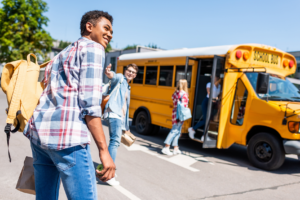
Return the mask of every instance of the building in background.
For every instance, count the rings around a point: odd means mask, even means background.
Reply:
[[[53,47],[51,48],[51,52],[48,53],[47,57],[51,60],[59,53],[64,49],[58,47],[59,43],[59,41],[54,41],[53,43]],[[43,80],[45,71],[45,68],[42,68],[40,71],[39,77],[38,81],[41,82]],[[45,61],[41,60],[37,63],[41,64],[44,63],[44,62]]]
[[[123,54],[138,53],[156,51],[161,51],[164,49],[152,48],[141,46],[136,46],[136,48],[124,50],[120,49],[112,49],[110,52],[106,53],[105,60],[105,64],[104,68],[105,68],[110,64],[112,65],[111,70],[116,72],[117,68],[117,61],[119,56]],[[106,77],[104,73],[103,74],[103,82],[106,83],[108,82],[108,78]]]
[[[291,52],[287,52],[291,54],[296,58],[297,66],[296,72],[294,78],[300,79],[300,51],[295,51]]]

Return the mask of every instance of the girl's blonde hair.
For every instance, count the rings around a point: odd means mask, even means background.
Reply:
[[[180,79],[177,83],[177,88],[176,89],[180,91],[181,90],[185,91],[188,95],[188,84],[186,79]]]

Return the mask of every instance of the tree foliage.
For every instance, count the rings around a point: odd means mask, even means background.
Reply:
[[[151,48],[156,49],[160,47],[157,47],[157,45],[153,43],[152,44],[150,43],[147,45],[145,46]]]
[[[131,45],[127,45],[123,50],[136,49],[137,45],[135,44]]]
[[[58,48],[64,49],[65,48],[71,44],[71,42],[61,41],[60,42]]]
[[[136,49],[136,47],[139,45],[135,44],[132,44],[134,45],[128,45],[122,50]],[[144,46],[147,47],[155,49],[160,48],[158,47],[157,46],[157,45],[153,43],[150,43],[147,45]]]
[[[106,48],[105,49],[106,54],[107,53],[112,50],[111,44],[109,42]]]
[[[52,43],[53,39],[51,38],[50,34],[45,31],[43,26],[47,26],[49,19],[42,14],[48,10],[47,3],[41,0],[2,0],[3,7],[0,10],[0,62],[8,62],[21,59],[26,59],[27,54],[32,53],[42,56],[45,60],[47,53],[51,51]]]

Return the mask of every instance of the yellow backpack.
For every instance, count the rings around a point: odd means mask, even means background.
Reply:
[[[14,61],[6,64],[3,69],[1,79],[1,85],[3,92],[7,95],[8,109],[6,109],[7,116],[5,130],[4,130],[7,136],[7,146],[9,147],[10,132],[14,133],[18,131],[22,133],[28,121],[32,116],[33,112],[37,105],[40,97],[44,88],[43,83],[38,81],[40,69],[46,66],[49,62],[45,63],[40,66],[38,65],[36,56],[33,54],[28,54],[27,61],[23,60]],[[30,56],[33,56],[35,59],[35,63],[30,61]],[[11,163],[11,158],[10,153],[8,148],[8,155]],[[11,130],[11,125],[14,125],[15,129]]]

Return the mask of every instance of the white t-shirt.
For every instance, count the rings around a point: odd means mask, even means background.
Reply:
[[[213,99],[218,97],[220,93],[221,89],[221,87],[219,84],[217,88],[214,83],[213,85],[213,90],[212,94],[213,96],[212,97]],[[209,82],[208,84],[207,82],[206,88],[210,88],[211,86],[211,82]],[[207,93],[207,98],[209,98],[209,96]]]

